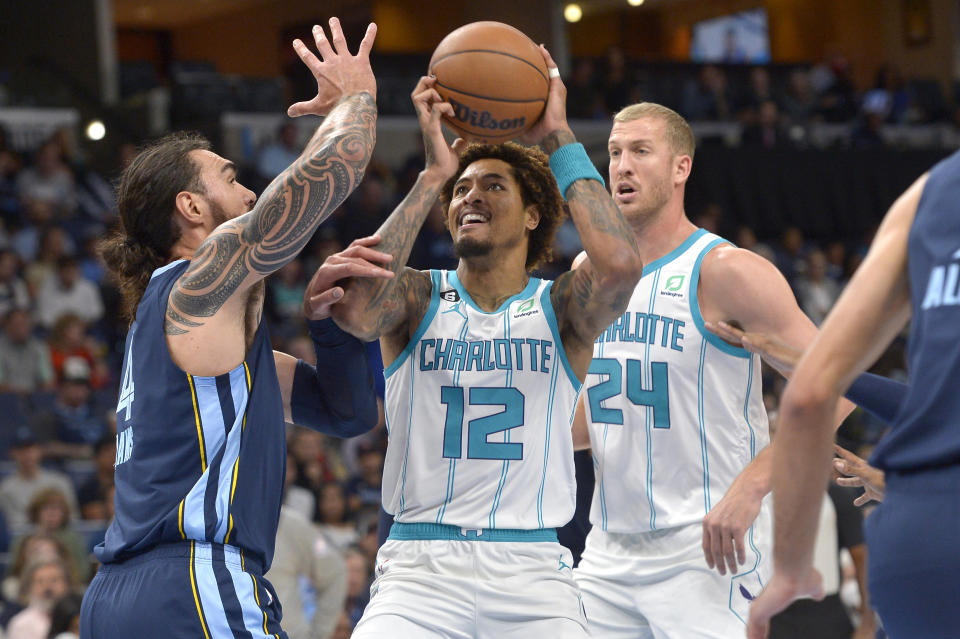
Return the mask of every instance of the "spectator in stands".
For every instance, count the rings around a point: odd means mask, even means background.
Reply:
[[[10,448],[10,455],[15,463],[15,472],[0,481],[0,506],[3,510],[8,523],[12,527],[25,526],[28,522],[28,508],[35,495],[46,488],[53,488],[60,490],[67,498],[72,516],[77,514],[77,510],[74,489],[68,477],[60,473],[42,468],[40,464],[42,457],[42,452],[33,431],[27,426],[21,426],[17,430]]]
[[[742,121],[748,125],[754,123],[759,116],[760,109],[764,103],[772,101],[776,103],[777,99],[772,90],[769,72],[766,67],[756,66],[751,69],[747,88],[739,98],[738,110]]]
[[[336,218],[341,244],[346,245],[356,238],[368,236],[374,234],[384,220],[389,216],[393,206],[393,196],[383,178],[373,174],[368,171],[363,181],[341,208],[345,212]]]
[[[619,46],[612,46],[607,49],[605,60],[604,73],[601,82],[601,90],[607,114],[615,113],[630,103],[631,84],[623,51]]]
[[[343,487],[338,482],[328,482],[322,486],[318,494],[318,506],[317,519],[320,529],[339,549],[343,550],[358,541],[359,533],[351,513],[349,507]]]
[[[770,150],[787,147],[791,144],[788,132],[781,125],[778,106],[774,100],[766,100],[759,104],[756,123],[747,127],[743,131],[741,141],[743,146]]]
[[[329,639],[350,639],[353,629],[353,625],[347,612],[343,611],[338,617],[336,626],[332,634]]]
[[[267,287],[266,308],[270,321],[271,333],[283,337],[289,337],[303,332],[303,299],[307,284],[304,274],[303,261],[295,258],[267,279]]]
[[[298,468],[298,484],[316,492],[325,482],[342,480],[347,476],[339,455],[336,442],[331,446],[326,437],[321,433],[306,428],[298,427],[294,429],[290,441],[290,451],[296,460]]]
[[[104,388],[110,380],[110,371],[102,356],[103,347],[88,333],[87,323],[75,314],[65,313],[54,324],[48,340],[51,359],[55,375],[58,381],[63,379],[65,362],[71,358],[79,358],[87,362],[90,372],[90,386],[95,390]]]
[[[94,466],[94,473],[78,490],[77,495],[82,518],[86,520],[108,520],[107,496],[114,484],[114,464],[116,456],[116,440],[114,435],[106,435],[95,444],[93,456]]]
[[[55,488],[41,490],[30,503],[28,511],[32,534],[38,533],[51,536],[58,540],[66,551],[72,575],[85,582],[90,575],[90,564],[89,553],[85,539],[70,527],[71,517],[70,507],[64,494]],[[26,535],[14,540],[13,551],[15,555]]]
[[[9,249],[0,249],[0,317],[5,317],[12,309],[29,309],[31,300],[25,281],[18,274],[20,263],[16,253]]]
[[[371,444],[360,449],[358,457],[360,472],[349,479],[345,487],[350,509],[355,512],[367,512],[377,514],[381,503],[381,483],[384,459],[384,452],[379,448]]]
[[[45,202],[55,211],[58,218],[71,215],[76,207],[76,189],[71,171],[61,158],[61,148],[55,140],[49,140],[40,147],[35,156],[33,164],[23,169],[17,177],[17,193],[23,203]]]
[[[798,68],[790,72],[787,89],[780,101],[784,115],[794,124],[804,125],[809,123],[815,114],[817,103],[817,99],[810,82],[808,70]]]
[[[51,612],[51,622],[48,639],[79,639],[79,622],[82,597],[75,593],[69,593],[56,601]]]
[[[701,70],[697,81],[693,83],[688,83],[684,90],[682,103],[683,115],[690,121],[706,120],[718,120],[725,121],[731,119],[732,113],[731,100],[727,84],[726,76],[720,68],[714,65],[705,65]]]
[[[103,316],[103,304],[99,289],[91,282],[82,276],[78,261],[72,257],[62,257],[58,262],[56,276],[49,278],[39,292],[37,302],[37,313],[40,323],[47,328],[51,328],[59,317],[66,313],[72,313],[88,322],[95,322]]]
[[[795,283],[799,305],[807,316],[819,327],[839,296],[841,290],[839,284],[827,275],[827,261],[826,256],[819,248],[808,252],[806,259],[806,266],[802,275],[798,276]]]
[[[281,509],[277,537],[276,550],[270,570],[265,576],[273,585],[279,600],[283,603],[284,628],[290,637],[306,639],[326,639],[333,631],[346,600],[347,582],[344,560],[336,547],[313,523],[285,505]]]
[[[411,268],[420,269],[434,268],[439,269],[456,269],[459,260],[454,253],[452,238],[446,224],[446,213],[441,204],[435,203],[418,235],[411,252],[408,264]]]
[[[370,598],[370,586],[373,576],[372,567],[363,552],[355,546],[347,549],[345,556],[347,583],[347,596],[345,609],[352,626],[356,625],[362,615],[364,609]]]
[[[53,389],[54,373],[51,361],[51,355],[46,343],[42,340],[33,336],[33,321],[27,309],[14,308],[5,316],[3,323],[3,333],[0,337],[0,392],[12,392],[24,394]]]
[[[101,404],[93,393],[90,385],[91,373],[89,365],[82,357],[69,357],[64,362],[61,381],[53,401],[49,406],[40,409],[33,419],[34,430],[44,441],[43,447],[45,457],[57,459],[89,459],[92,455],[94,445],[110,433],[105,416],[108,408]]]
[[[806,266],[804,258],[804,239],[802,231],[798,227],[792,226],[783,230],[779,245],[775,250],[776,257],[775,264],[795,290],[797,276],[803,273]]]
[[[570,119],[603,119],[607,115],[603,97],[598,86],[594,63],[592,59],[584,57],[575,62],[572,74],[565,82],[567,90],[567,114]],[[418,168],[424,165],[421,159]]]
[[[32,295],[36,296],[41,291],[48,280],[55,276],[59,262],[62,258],[73,254],[74,246],[72,241],[64,229],[58,225],[48,225],[40,230],[36,257],[27,266],[24,271],[24,278]]]
[[[276,138],[264,146],[259,153],[256,162],[256,169],[257,177],[266,185],[291,165],[300,155],[303,146],[298,143],[296,125],[290,121],[284,121],[277,130]]]
[[[9,528],[6,522],[6,518],[1,509],[0,511],[0,556],[5,554],[9,551],[10,545],[10,533]]]
[[[882,92],[869,92],[865,97],[863,102],[860,122],[856,125],[851,135],[851,144],[853,148],[864,149],[870,149],[884,147],[886,143],[882,135],[882,127],[890,109],[890,96]]]
[[[873,88],[865,95],[865,102],[871,94],[882,94],[889,106],[886,116],[886,121],[892,123],[901,123],[907,121],[911,110],[911,96],[907,90],[902,76],[892,64],[883,64],[878,70]]]
[[[27,566],[34,561],[44,559],[55,559],[63,561],[68,567],[72,567],[69,552],[59,540],[46,533],[35,532],[24,537],[15,552],[11,552],[11,557],[0,588],[0,600],[8,602],[16,602],[19,596],[21,579]],[[5,609],[7,614],[0,613],[0,627],[4,626],[11,616],[20,610],[18,605],[15,610]],[[70,581],[76,581],[73,574]]]
[[[18,153],[10,146],[6,129],[0,125],[0,220],[5,230],[10,228],[13,224],[20,221],[21,207],[16,191],[16,176],[23,167]]]
[[[843,55],[833,55],[826,64],[819,65],[813,70],[818,79],[816,86],[820,87],[817,111],[822,118],[828,122],[846,122],[852,120],[857,112],[857,94],[853,81],[849,62]]]
[[[25,608],[12,617],[7,626],[7,639],[47,639],[51,624],[51,611],[55,602],[69,593],[72,586],[69,575],[69,570],[64,563],[57,559],[46,559],[36,561],[28,565],[21,581],[20,602]]]

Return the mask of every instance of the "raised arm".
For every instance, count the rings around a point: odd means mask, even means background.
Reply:
[[[926,180],[925,175],[912,185],[894,204],[884,220],[865,260],[827,318],[819,335],[803,357],[786,389],[781,407],[780,429],[773,445],[776,473],[773,480],[775,519],[774,575],[764,591],[752,604],[748,630],[749,639],[762,639],[768,631],[770,617],[786,607],[796,597],[820,592],[820,578],[812,566],[813,546],[823,488],[828,478],[833,431],[830,422],[839,398],[856,376],[874,361],[903,327],[910,315],[909,285],[907,271],[907,239]]]
[[[436,201],[444,184],[455,172],[459,163],[457,151],[444,140],[439,117],[444,114],[452,115],[452,107],[441,99],[434,87],[436,78],[422,77],[413,92],[412,97],[423,135],[427,165],[419,175],[412,189],[376,232],[382,238],[377,249],[394,257],[388,267],[398,276],[390,280],[354,278],[344,285],[345,291],[344,299],[333,308],[333,318],[345,330],[366,341],[384,337],[384,364],[389,365],[406,343],[425,312],[430,298],[431,281],[428,275],[405,266],[411,250],[422,225]]]
[[[584,379],[592,359],[594,339],[623,313],[634,289],[642,274],[642,265],[633,232],[605,187],[601,177],[568,126],[565,110],[566,91],[555,64],[546,49],[540,46],[551,75],[548,102],[541,120],[523,139],[528,142],[539,144],[544,151],[551,155],[551,165],[588,258],[575,269],[560,276],[551,290],[551,300],[555,309],[561,338],[571,364],[578,377]]]
[[[319,92],[313,101],[292,105],[288,112],[291,116],[310,114],[327,116],[298,159],[272,182],[251,211],[216,228],[195,251],[190,266],[171,291],[165,325],[166,334],[173,336],[222,329],[214,319],[223,311],[229,322],[234,322],[246,297],[243,293],[253,285],[292,260],[312,236],[316,228],[347,196],[360,182],[374,147],[376,116],[376,84],[369,62],[369,54],[376,32],[375,24],[369,26],[356,56],[350,54],[338,21],[334,17],[330,22],[333,44],[327,41],[321,28],[314,26],[314,36],[323,61],[318,60],[299,39],[294,42],[295,50],[317,79]]]

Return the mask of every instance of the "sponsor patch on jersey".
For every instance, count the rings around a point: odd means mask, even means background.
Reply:
[[[677,274],[666,274],[660,286],[659,295],[674,298],[681,299],[686,296],[686,290],[684,286],[686,282],[686,273],[679,273]]]
[[[517,307],[513,315],[513,319],[534,315],[539,313],[539,308],[534,308],[535,302],[535,298],[531,298],[524,302]]]
[[[450,289],[443,291],[439,294],[441,298],[447,301],[456,303],[460,301],[460,297],[458,293],[455,289]]]

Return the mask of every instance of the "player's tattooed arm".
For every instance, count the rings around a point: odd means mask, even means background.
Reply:
[[[311,238],[318,225],[338,207],[360,182],[371,156],[376,136],[376,103],[368,92],[347,96],[335,107],[310,141],[299,159],[272,182],[251,211],[218,227],[197,249],[188,268],[171,293],[164,327],[168,334],[180,334],[202,325],[205,319],[213,316],[239,291],[247,288],[291,261]]]
[[[575,180],[566,193],[568,210],[578,231],[588,258],[579,268],[561,276],[553,287],[552,296],[565,346],[574,339],[591,346],[595,338],[623,312],[642,273],[642,266],[633,232],[602,183],[591,179]],[[547,135],[540,144],[550,154],[561,146],[575,142],[573,135],[567,130],[560,130]]]
[[[361,339],[369,341],[385,335],[394,335],[405,344],[411,328],[416,327],[429,305],[431,282],[429,275],[405,266],[419,231],[437,198],[443,183],[424,171],[409,193],[377,231],[381,240],[376,250],[392,255],[393,259],[386,267],[398,275],[391,279],[369,278],[352,278],[344,285],[345,295],[332,309],[334,318],[341,327]]]

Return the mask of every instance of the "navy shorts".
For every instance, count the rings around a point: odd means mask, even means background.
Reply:
[[[868,566],[869,586],[872,604],[879,614],[887,632],[891,638],[928,639],[957,636],[960,620],[960,555],[956,547],[960,536],[960,466],[954,465],[909,473],[887,473],[885,501],[866,519],[865,530],[869,552]]]
[[[265,638],[288,639],[280,627],[281,608],[273,588],[262,576],[262,565],[246,557],[235,547],[200,542],[187,541],[180,543],[162,545],[125,561],[101,566],[84,597],[81,611],[80,632],[81,639],[106,639],[135,637],[139,639],[258,639]]]

